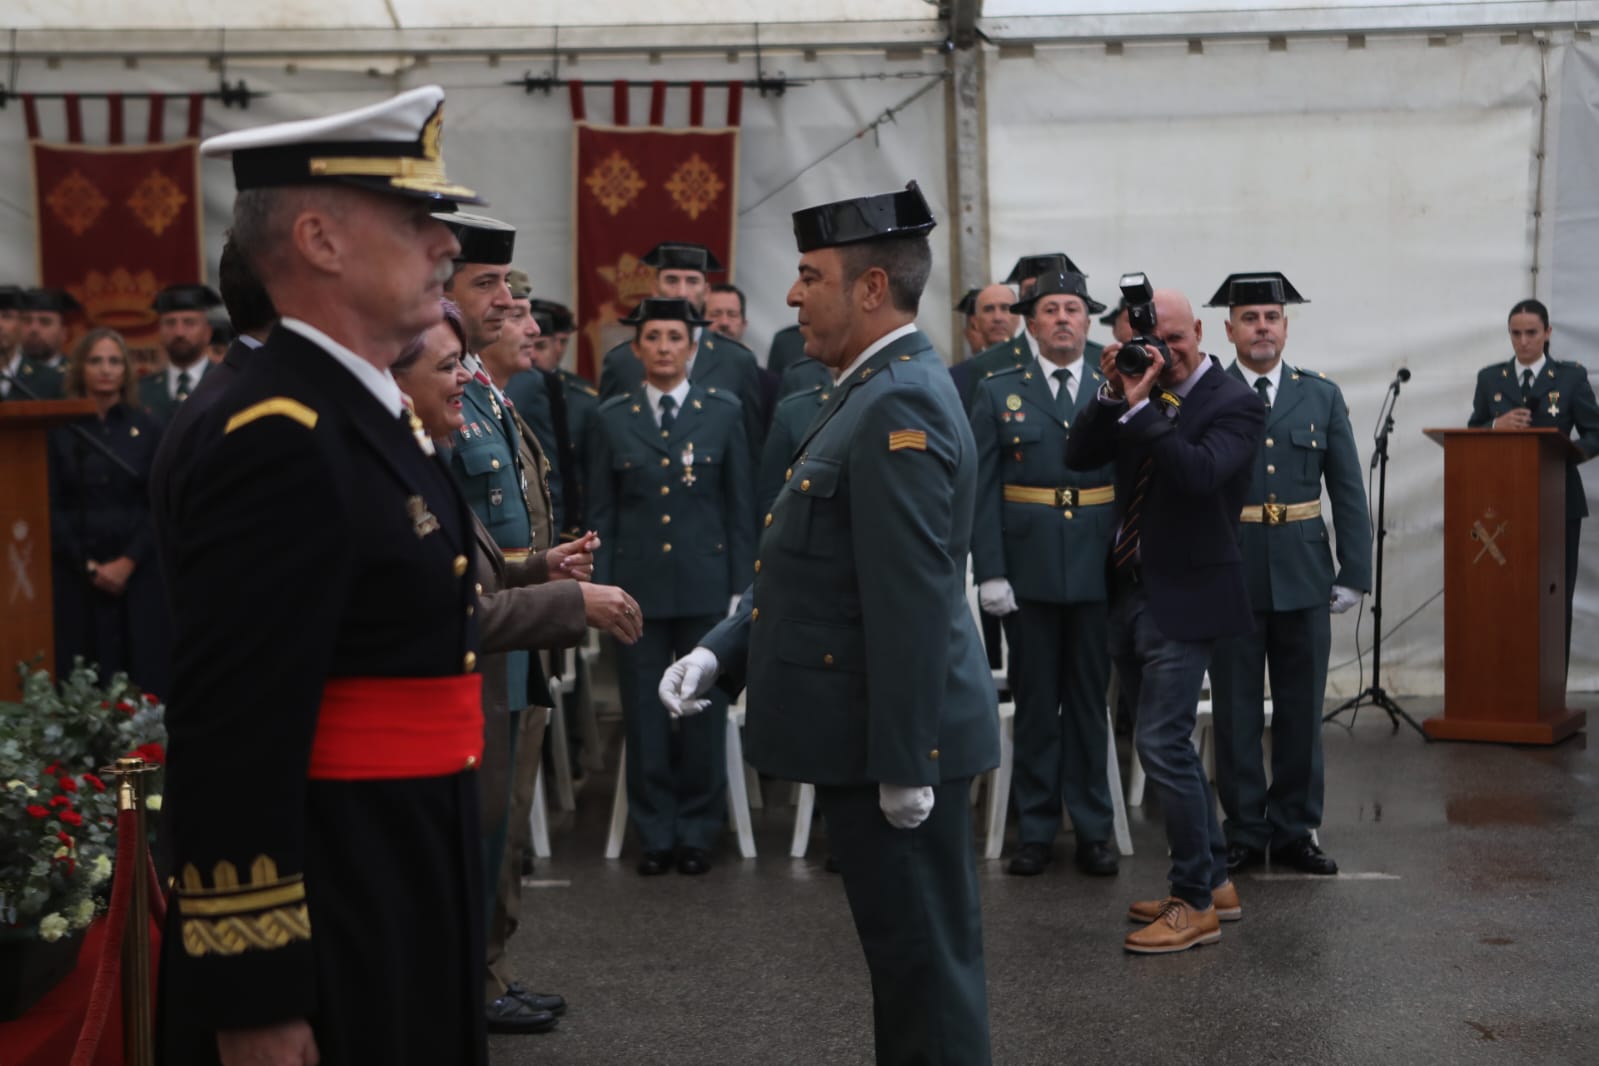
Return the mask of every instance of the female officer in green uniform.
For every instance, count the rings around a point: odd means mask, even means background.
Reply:
[[[725,819],[725,698],[707,714],[672,724],[656,693],[658,679],[675,658],[689,652],[726,613],[752,574],[755,536],[753,471],[740,398],[716,388],[693,385],[685,378],[694,328],[703,324],[685,299],[647,298],[625,322],[638,328],[632,351],[643,364],[644,382],[636,391],[604,401],[591,421],[588,449],[588,523],[600,536],[594,580],[619,585],[635,598],[645,619],[641,640],[620,650],[620,686],[626,734],[629,813],[645,848],[637,870],[646,876],[664,873],[674,864],[684,874],[702,874]]]

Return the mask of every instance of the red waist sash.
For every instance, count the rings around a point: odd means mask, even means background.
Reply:
[[[309,777],[326,780],[364,780],[442,776],[477,767],[483,753],[483,721],[481,701],[481,675],[477,673],[436,677],[355,677],[330,679],[325,685],[311,757]]]

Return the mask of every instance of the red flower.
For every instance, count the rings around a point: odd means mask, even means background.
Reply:
[[[100,706],[103,709],[109,709],[110,705],[109,701],[101,701]]]
[[[71,801],[69,797],[62,795],[58,795],[50,800],[49,807],[70,807]]]
[[[137,747],[133,754],[142,758],[147,762],[159,765],[164,764],[166,756],[163,746],[155,741]]]
[[[36,804],[27,806],[26,810],[29,815],[37,819],[42,819],[49,816],[51,812],[45,807]]]
[[[123,699],[117,702],[116,706],[118,710],[130,715],[136,714],[136,707],[129,700]]]
[[[75,873],[76,861],[70,857],[66,857],[63,862],[66,874],[70,877]]]
[[[78,828],[83,824],[83,819],[81,815],[75,811],[69,810],[62,810],[58,816],[61,821]]]
[[[64,831],[58,831],[57,837],[62,843],[70,846],[73,842],[73,838]]]
[[[76,781],[71,777],[67,775],[62,775],[58,780],[58,784],[61,789],[66,792],[75,792],[78,787]]]
[[[144,701],[152,706],[157,704],[159,702],[157,697],[152,694],[146,693],[144,696]]]
[[[46,767],[44,771],[46,776],[53,777],[59,773],[60,767],[60,762],[55,762]]]
[[[103,781],[97,775],[90,773],[86,773],[82,776],[82,780],[89,784],[98,792],[104,792],[107,787]]]

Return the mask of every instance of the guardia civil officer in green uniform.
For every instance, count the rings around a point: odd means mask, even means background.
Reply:
[[[194,427],[193,462],[171,518],[172,598],[178,629],[164,808],[177,872],[163,938],[157,1060],[166,1063],[366,1063],[482,1066],[488,1059],[476,979],[482,971],[483,931],[477,769],[483,742],[471,515],[388,370],[408,342],[441,319],[439,275],[459,246],[430,212],[476,196],[447,179],[441,154],[443,89],[427,85],[349,112],[229,133],[206,142],[202,155],[231,157],[238,190],[231,233],[282,316],[263,348]]]
[[[719,392],[732,394],[743,403],[746,436],[755,458],[764,439],[765,420],[759,369],[753,353],[739,341],[703,327],[695,327],[694,348],[689,361],[688,380],[702,388],[716,387]],[[706,246],[683,242],[663,242],[647,253],[642,262],[656,270],[653,296],[660,298],[680,298],[688,300],[698,317],[703,318],[708,294],[707,274],[723,272],[724,268]],[[630,343],[623,342],[605,354],[598,388],[602,399],[634,393],[644,380],[639,360],[634,356]]]
[[[970,409],[976,384],[989,375],[1013,365],[1025,365],[1037,358],[1037,348],[1030,332],[1024,329],[1011,338],[992,345],[969,360],[971,371],[964,380],[970,383],[971,391],[962,397]],[[1030,294],[1037,278],[1045,274],[1075,273],[1087,276],[1065,253],[1046,253],[1020,257],[1003,284],[1016,286],[1023,300]],[[1085,357],[1089,365],[1096,365],[1103,346],[1087,340],[1084,351]]]
[[[214,332],[209,315],[222,304],[222,299],[213,289],[201,284],[177,284],[167,286],[157,294],[152,307],[157,316],[159,342],[166,355],[167,367],[142,376],[138,384],[139,401],[163,426],[170,421],[178,406],[191,395],[212,365],[207,350]]]
[[[1516,429],[1554,427],[1569,438],[1574,432],[1580,457],[1568,460],[1566,479],[1565,591],[1566,659],[1569,668],[1574,590],[1577,577],[1581,522],[1589,514],[1582,479],[1576,465],[1599,453],[1599,409],[1586,367],[1576,361],[1556,360],[1547,354],[1552,330],[1547,306],[1535,299],[1518,301],[1509,314],[1509,331],[1514,353],[1512,360],[1488,365],[1478,375],[1469,426],[1475,428]]]
[[[823,205],[794,214],[800,276],[789,292],[810,356],[836,369],[838,383],[791,455],[792,473],[765,519],[754,580],[737,611],[661,679],[661,696],[673,712],[696,712],[720,672],[728,689],[748,686],[745,755],[763,773],[814,784],[872,979],[877,1063],[982,1066],[990,1061],[987,997],[969,796],[971,778],[998,764],[996,696],[964,591],[978,468],[971,430],[945,365],[913,321],[932,261],[927,235],[936,222],[914,182],[904,191]]]
[[[791,365],[806,358],[803,338],[797,325],[790,325],[779,330],[773,337],[768,354],[767,369],[781,376]]]
[[[549,317],[549,329],[536,343],[534,355],[535,370],[542,373],[551,411],[552,425],[556,439],[556,462],[562,489],[561,536],[567,538],[579,536],[586,530],[584,501],[585,451],[589,421],[597,410],[600,402],[598,391],[591,381],[565,368],[562,364],[575,321],[569,308],[554,301],[534,297],[529,304],[535,314]]]
[[[1330,614],[1346,612],[1371,588],[1372,540],[1361,466],[1342,392],[1324,374],[1290,366],[1282,358],[1288,327],[1284,305],[1307,302],[1280,272],[1231,274],[1207,305],[1228,308],[1226,332],[1238,355],[1227,372],[1257,391],[1266,407],[1266,434],[1256,457],[1238,535],[1255,621],[1253,633],[1217,639],[1210,666],[1216,745],[1216,785],[1225,816],[1229,871],[1259,866],[1269,848],[1273,864],[1315,874],[1335,874],[1338,867],[1311,836],[1321,823],[1324,790],[1321,721],[1330,646]],[[1272,700],[1270,786],[1262,752],[1264,683],[1269,670]],[[1330,500],[1336,543],[1336,568],[1321,504],[1323,485]]]
[[[763,514],[768,511],[788,477],[790,461],[800,441],[820,410],[832,396],[832,371],[810,359],[825,374],[827,380],[784,396],[776,406],[757,472],[756,493],[759,511]],[[804,364],[796,364],[785,374],[786,378]]]
[[[71,293],[59,288],[37,288],[24,291],[22,298],[20,343],[23,355],[39,369],[46,369],[63,376],[66,369],[65,348],[68,336],[68,322],[72,315],[83,313],[83,307]]]
[[[638,873],[655,876],[675,867],[684,874],[704,874],[709,868],[709,855],[726,821],[725,698],[719,696],[712,712],[678,723],[669,717],[656,692],[658,680],[674,659],[690,652],[710,628],[726,616],[752,571],[755,535],[752,468],[739,399],[714,386],[700,387],[687,380],[686,367],[693,349],[692,330],[705,324],[686,299],[646,298],[625,322],[637,328],[633,349],[645,378],[635,393],[603,401],[593,423],[590,450],[588,517],[601,542],[595,563],[595,580],[620,586],[636,599],[645,621],[639,642],[619,648],[619,684],[626,730],[628,809],[643,846]]]
[[[1064,802],[1075,832],[1075,863],[1087,875],[1116,874],[1118,858],[1107,842],[1113,829],[1113,806],[1107,779],[1108,722],[1105,707],[1109,668],[1104,548],[1114,532],[1114,470],[1109,466],[1078,472],[1066,467],[1065,448],[1072,422],[1092,403],[1103,378],[1096,363],[1084,357],[1089,316],[1105,309],[1090,297],[1081,273],[1041,274],[1027,298],[1011,306],[1021,316],[1039,355],[1026,364],[1002,369],[977,383],[970,416],[978,450],[979,496],[973,532],[973,570],[983,611],[1003,618],[1011,654],[1010,685],[1015,701],[1015,768],[1012,791],[1019,817],[1019,845],[1006,870],[1016,875],[1037,875],[1051,862]]]
[[[25,292],[17,286],[0,286],[0,402],[11,400],[53,399],[62,397],[63,377],[60,372],[24,357],[21,341]]]

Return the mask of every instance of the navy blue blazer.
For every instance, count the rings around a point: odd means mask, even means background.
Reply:
[[[1252,463],[1264,435],[1265,408],[1256,392],[1226,373],[1212,355],[1209,367],[1182,402],[1175,418],[1167,418],[1163,405],[1151,403],[1122,425],[1118,420],[1128,410],[1125,403],[1094,402],[1072,426],[1067,445],[1067,465],[1079,471],[1115,462],[1117,521],[1112,528],[1112,542],[1132,493],[1140,465],[1146,454],[1155,460],[1141,515],[1140,561],[1152,617],[1161,632],[1171,639],[1197,641],[1253,632],[1253,618],[1237,537],[1241,509],[1251,481]]]

